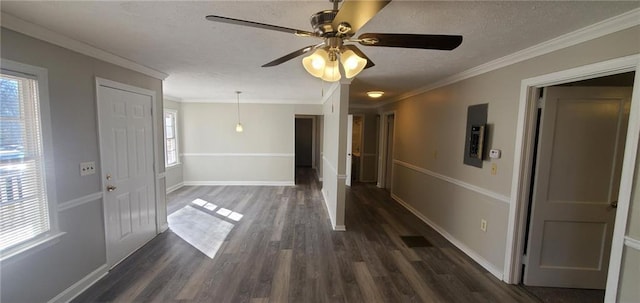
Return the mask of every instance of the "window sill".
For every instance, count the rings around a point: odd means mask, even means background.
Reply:
[[[48,235],[42,238],[28,242],[24,244],[8,251],[0,254],[0,262],[4,263],[8,261],[14,261],[25,257],[29,255],[54,245],[60,242],[61,237],[67,233],[64,232],[60,232]]]
[[[166,165],[165,163],[165,169],[169,169],[179,167],[177,166],[181,166],[181,163],[180,162],[170,165]]]

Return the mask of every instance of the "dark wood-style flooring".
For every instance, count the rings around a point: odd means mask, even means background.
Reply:
[[[108,275],[78,297],[73,302],[123,302],[341,302],[540,302],[522,287],[503,283],[482,268],[437,233],[391,199],[387,192],[365,184],[356,184],[347,191],[346,232],[332,232],[318,183],[310,169],[299,169],[296,175],[297,187],[200,186],[183,188],[169,195],[169,213],[175,212],[199,198],[244,215],[238,222],[223,218],[234,225],[212,260],[183,240],[170,230],[158,236],[113,269]],[[415,236],[406,243],[422,247],[409,248],[400,236]]]

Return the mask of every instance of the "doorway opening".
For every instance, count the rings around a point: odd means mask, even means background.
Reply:
[[[300,116],[296,115],[294,125],[294,144],[295,162],[294,175],[297,183],[297,172],[301,169],[308,169],[315,168],[317,163],[316,158],[316,116]]]
[[[391,192],[393,183],[393,163],[395,127],[395,111],[384,113],[382,116],[380,136],[381,136],[380,143],[379,161],[378,180],[377,187],[386,189]]]
[[[615,220],[635,72],[632,71],[566,83],[534,87],[530,98],[537,100],[534,116],[531,144],[529,149],[528,200],[524,214],[525,220],[523,233],[522,266],[519,282],[543,300],[552,299],[567,302],[600,302],[604,300]]]
[[[347,175],[346,182],[347,186],[351,186],[351,182],[358,182],[362,181],[362,166],[364,142],[364,115],[360,114],[354,114],[352,115],[348,115],[347,142],[347,155],[346,162],[347,166],[346,175]]]

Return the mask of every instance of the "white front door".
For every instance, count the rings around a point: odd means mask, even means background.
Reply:
[[[100,127],[100,147],[101,151],[106,228],[107,260],[109,267],[113,266],[146,243],[156,235],[156,215],[154,183],[152,114],[152,100],[150,96],[115,88],[100,83],[97,90]]]
[[[347,186],[351,186],[352,170],[352,153],[353,145],[352,147],[353,137],[353,115],[348,115],[347,128],[347,143],[346,149],[347,147],[346,166],[346,184]]]
[[[605,87],[550,87],[545,89],[533,191],[530,229],[524,277],[524,285],[539,286],[604,289],[606,280],[620,179],[629,112],[631,88]]]

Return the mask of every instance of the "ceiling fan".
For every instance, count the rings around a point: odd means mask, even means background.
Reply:
[[[211,21],[252,27],[289,33],[301,37],[321,38],[323,42],[302,48],[263,65],[261,67],[270,67],[278,65],[312,51],[316,51],[313,54],[303,59],[303,65],[310,74],[326,81],[338,81],[341,77],[338,61],[340,58],[346,78],[352,78],[364,69],[375,65],[354,43],[370,46],[446,50],[452,50],[458,47],[462,42],[462,36],[458,35],[391,34],[383,33],[366,33],[354,38],[355,33],[388,4],[392,0],[362,1],[345,1],[338,10],[338,3],[343,0],[329,0],[333,5],[333,9],[321,11],[311,16],[311,24],[314,32],[220,16],[212,15],[205,16],[207,20]]]

